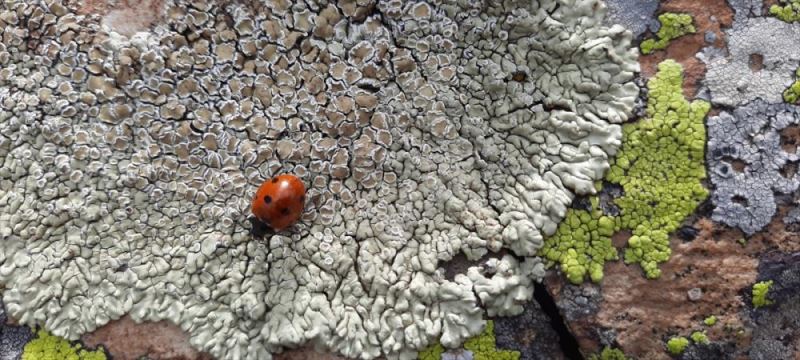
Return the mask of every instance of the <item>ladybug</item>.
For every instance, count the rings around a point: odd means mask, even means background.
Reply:
[[[259,220],[268,225],[277,232],[288,227],[295,223],[301,216],[304,210],[305,198],[305,187],[302,181],[296,176],[289,174],[283,174],[267,180],[259,187],[252,202],[252,212]]]

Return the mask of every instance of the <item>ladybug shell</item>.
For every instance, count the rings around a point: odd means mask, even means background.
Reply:
[[[304,210],[305,198],[305,187],[302,181],[294,175],[287,174],[283,174],[267,180],[259,187],[252,202],[252,213],[260,220],[275,230],[279,231],[288,227],[295,223],[301,216]]]

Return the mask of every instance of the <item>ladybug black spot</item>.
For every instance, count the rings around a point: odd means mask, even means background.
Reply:
[[[289,214],[290,212],[289,208],[284,207],[284,208],[281,209],[282,216],[283,214],[284,216]]]
[[[272,201],[272,200],[271,196],[268,195],[264,197],[264,201],[266,204],[270,204]]]
[[[272,183],[277,183],[278,181],[278,179],[277,178],[273,178],[272,181]]]

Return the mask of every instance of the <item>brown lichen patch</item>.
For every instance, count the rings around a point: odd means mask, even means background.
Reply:
[[[695,96],[700,82],[704,77],[706,70],[705,64],[694,56],[703,48],[708,45],[705,40],[705,35],[709,30],[717,35],[713,46],[720,48],[726,47],[723,29],[732,25],[734,13],[725,0],[709,0],[705,1],[685,0],[668,0],[661,3],[660,12],[689,13],[693,18],[696,33],[683,36],[672,41],[666,49],[661,51],[656,51],[652,54],[640,57],[642,73],[645,77],[651,77],[657,72],[657,65],[666,59],[673,59],[681,64],[684,68],[685,77],[684,88],[684,95],[691,99]]]
[[[93,348],[101,344],[106,347],[115,360],[134,360],[146,356],[152,359],[197,360],[209,360],[214,359],[209,355],[198,351],[190,345],[188,336],[177,326],[167,321],[138,323],[134,322],[128,315],[117,320],[112,321],[91,333],[84,335],[81,339],[85,345]]]
[[[335,355],[331,354],[327,354],[321,353],[316,351],[310,347],[303,347],[296,349],[288,350],[284,352],[279,354],[275,354],[273,357],[274,360],[346,360],[348,359]]]
[[[704,318],[710,315],[716,315],[722,324],[742,328],[742,322],[738,314],[744,303],[740,295],[740,290],[755,282],[758,262],[736,241],[719,239],[714,233],[715,225],[707,219],[701,219],[694,225],[699,229],[698,236],[692,242],[683,242],[673,237],[671,246],[673,250],[672,258],[661,266],[662,274],[660,278],[652,280],[645,279],[639,266],[627,266],[622,262],[613,262],[607,265],[602,285],[603,303],[596,317],[596,326],[617,330],[617,340],[622,349],[629,357],[653,359],[668,358],[664,352],[664,339],[675,334],[688,335],[692,330],[700,327]],[[709,337],[714,340],[720,340],[729,336],[721,331],[722,325],[709,329]],[[694,288],[700,288],[703,296],[696,301],[689,301],[688,292]],[[726,339],[733,342],[738,339]]]

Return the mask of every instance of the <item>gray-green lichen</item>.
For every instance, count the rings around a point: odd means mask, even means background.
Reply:
[[[759,98],[770,103],[777,103],[783,101],[783,92],[794,82],[794,74],[800,59],[800,23],[790,24],[774,18],[756,18],[740,17],[738,13],[733,28],[726,30],[728,52],[720,52],[712,47],[707,48],[705,52],[698,55],[706,64],[708,69],[704,83],[710,91],[712,103],[730,106],[741,106]],[[762,58],[763,66],[756,69],[751,68],[751,60],[753,56]]]
[[[0,158],[0,279],[9,313],[26,325],[40,324],[56,335],[73,339],[127,313],[136,321],[170,320],[189,333],[192,345],[224,359],[270,359],[270,353],[310,342],[353,358],[410,358],[435,340],[453,348],[482,330],[484,307],[497,314],[519,313],[519,301],[530,298],[530,282],[543,276],[536,254],[544,236],[553,233],[575,194],[590,194],[620,144],[620,123],[628,119],[638,92],[632,78],[639,69],[631,34],[620,26],[603,26],[604,6],[598,0],[562,0],[486,2],[305,2],[267,1],[262,3],[166,1],[163,22],[129,39],[108,31],[97,16],[82,16],[55,0],[0,3]],[[249,200],[261,180],[282,172],[294,172],[308,184],[307,211],[298,226],[260,241],[249,236]],[[463,251],[471,260],[505,248],[525,260],[511,258],[446,279],[441,264]]]

